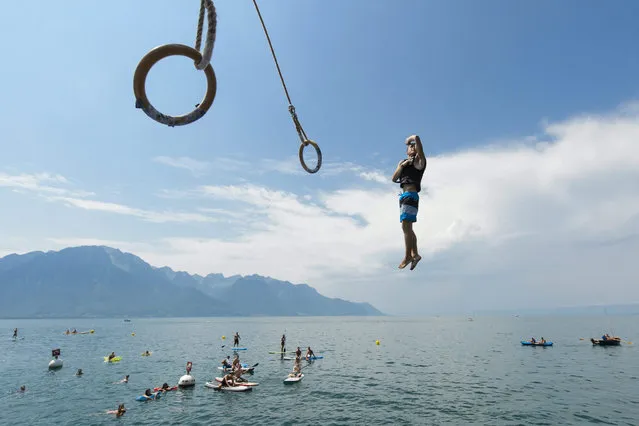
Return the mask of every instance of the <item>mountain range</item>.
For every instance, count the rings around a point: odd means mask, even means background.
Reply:
[[[0,259],[0,318],[15,318],[144,317],[248,316],[367,316],[384,314],[367,303],[357,303],[323,296],[307,284],[297,284],[257,275],[225,277],[221,274],[193,275],[166,267],[158,268],[150,265],[137,256],[107,246],[81,246],[46,252],[38,251],[21,254],[10,254]]]

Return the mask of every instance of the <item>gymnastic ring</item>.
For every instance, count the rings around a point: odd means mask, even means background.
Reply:
[[[204,69],[207,81],[207,90],[203,100],[195,107],[197,108],[185,115],[179,116],[171,116],[163,114],[156,110],[148,100],[145,89],[145,83],[149,71],[157,62],[166,57],[178,55],[187,57],[193,60],[197,64],[202,58],[201,52],[191,47],[180,44],[167,44],[155,48],[148,52],[140,61],[134,73],[133,86],[136,102],[136,108],[141,108],[149,117],[158,122],[172,127],[189,124],[204,116],[214,101],[217,86],[215,73],[210,63]]]
[[[317,172],[320,170],[322,162],[322,154],[318,144],[311,140],[306,140],[300,144],[299,153],[299,159],[302,166],[307,172],[312,174]],[[314,147],[317,154],[317,164],[315,168],[311,169],[305,164],[303,155],[304,149],[307,145],[311,145]]]

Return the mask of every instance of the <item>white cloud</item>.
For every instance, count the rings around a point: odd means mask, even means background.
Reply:
[[[195,175],[199,175],[203,173],[207,170],[209,166],[208,162],[199,161],[188,157],[180,157],[176,158],[165,156],[158,156],[153,158],[153,161],[161,164],[176,168],[186,169]]]
[[[210,161],[201,161],[193,159],[189,157],[178,157],[158,156],[151,159],[155,162],[172,167],[188,170],[196,177],[202,176],[212,170],[219,171],[233,171],[248,167],[251,164],[247,161],[221,157],[217,157]]]
[[[338,163],[325,169],[328,174],[351,173],[371,184],[309,194],[283,191],[254,184],[220,186],[204,185],[185,191],[165,191],[166,197],[186,197],[206,203],[194,215],[228,217],[244,221],[224,230],[236,235],[224,238],[166,238],[136,243],[134,252],[156,266],[166,265],[193,273],[221,272],[227,275],[256,273],[296,282],[307,282],[326,295],[368,301],[389,312],[417,313],[440,309],[480,309],[624,302],[638,302],[639,237],[639,109],[631,105],[608,116],[580,116],[564,122],[546,124],[541,135],[429,158],[415,230],[423,260],[415,271],[396,269],[404,251],[398,211],[397,186],[390,182],[391,170],[382,172],[351,163]],[[136,216],[145,220],[160,221],[176,217],[171,213],[156,213],[115,204],[61,197],[75,207]]]
[[[628,250],[639,246],[639,116],[626,110],[620,115],[582,117],[547,125],[545,134],[534,138],[522,137],[521,142],[430,157],[424,181],[419,217],[415,228],[423,261],[415,271],[395,269],[403,254],[403,241],[398,218],[397,188],[381,173],[350,164],[344,167],[380,185],[374,189],[345,189],[313,195],[284,192],[254,185],[230,186],[202,186],[190,193],[237,204],[234,210],[248,218],[260,215],[260,227],[248,220],[234,240],[176,238],[164,239],[169,249],[142,253],[148,260],[195,272],[258,273],[298,282],[307,281],[327,294],[374,302],[391,311],[412,311],[443,306],[464,308],[524,306],[528,303],[570,304],[602,301],[639,301],[639,291],[633,283],[639,271],[636,261],[630,261]]]
[[[93,193],[84,191],[72,190],[60,185],[68,185],[69,181],[63,176],[56,174],[44,173],[11,175],[0,172],[0,187],[6,187],[18,191],[27,191],[43,195],[47,194],[66,195],[81,197],[93,195]]]
[[[138,217],[146,221],[155,223],[178,222],[217,222],[217,218],[198,213],[177,212],[167,211],[159,212],[135,208],[120,204],[100,201],[81,199],[66,197],[51,197],[51,200],[60,201],[71,207],[75,207],[87,210],[99,211],[111,213]]]

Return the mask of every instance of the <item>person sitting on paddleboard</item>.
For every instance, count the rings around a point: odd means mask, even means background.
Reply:
[[[231,387],[235,386],[235,380],[233,374],[228,374],[224,376],[222,380],[218,386],[218,388],[227,387]]]
[[[300,358],[301,356],[301,350],[299,346],[298,346],[296,351],[295,353],[297,358]]]
[[[236,332],[234,336],[234,342],[233,346],[235,347],[240,345],[239,344],[240,337],[238,332]]]
[[[222,365],[224,369],[230,368],[234,367],[233,366],[230,360],[230,356],[226,356],[228,357],[224,359],[223,358]]]
[[[533,336],[530,341],[531,341],[532,344],[535,344],[536,342],[536,340]]]
[[[144,356],[150,356],[151,355],[149,351],[147,349],[144,354]]]
[[[77,334],[77,330],[74,328],[72,332],[72,334]]]
[[[308,361],[309,360],[313,357],[315,357],[315,355],[310,347],[310,345],[307,349],[307,351],[305,357]]]

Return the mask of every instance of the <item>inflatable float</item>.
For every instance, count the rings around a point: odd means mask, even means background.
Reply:
[[[137,401],[143,401],[156,400],[160,398],[161,396],[161,392],[156,392],[152,394],[151,395],[151,396],[142,395],[137,397],[136,398]]]
[[[122,360],[122,358],[121,356],[117,356],[113,358],[110,360],[109,361],[108,356],[104,357],[104,362],[107,363],[114,363],[118,362]]]

